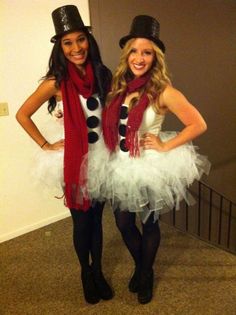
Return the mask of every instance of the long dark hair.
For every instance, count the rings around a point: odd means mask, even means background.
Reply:
[[[111,71],[103,64],[100,53],[98,45],[95,39],[91,33],[86,29],[81,30],[85,33],[89,43],[89,50],[88,57],[91,61],[94,72],[95,79],[96,89],[102,105],[104,106],[105,102],[106,96],[110,88],[112,77]],[[49,69],[43,79],[50,79],[52,78],[56,80],[55,85],[59,89],[62,80],[67,78],[68,74],[67,67],[67,61],[62,50],[61,46],[60,37],[55,43],[50,56],[49,61]],[[49,99],[48,104],[48,110],[50,114],[56,106],[56,100],[55,95]]]

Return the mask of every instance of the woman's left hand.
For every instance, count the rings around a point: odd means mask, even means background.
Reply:
[[[144,148],[142,149],[148,150],[153,149],[151,150],[156,150],[160,152],[165,152],[165,143],[161,141],[160,137],[150,133],[145,133],[140,141],[140,146]]]

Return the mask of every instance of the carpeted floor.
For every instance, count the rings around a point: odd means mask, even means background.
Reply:
[[[163,223],[161,224],[162,238],[160,249],[155,265],[155,280],[154,297],[151,303],[144,305],[138,304],[136,295],[129,292],[126,285],[132,273],[132,261],[125,247],[115,226],[113,216],[109,208],[104,211],[104,253],[103,260],[104,272],[115,290],[115,298],[110,301],[103,301],[93,306],[86,304],[83,298],[80,280],[80,270],[72,244],[71,235],[71,219],[68,218],[7,242],[0,244],[0,315],[7,315],[68,315],[72,314],[101,315],[190,315],[236,315],[236,256],[208,245],[185,234],[179,232]]]

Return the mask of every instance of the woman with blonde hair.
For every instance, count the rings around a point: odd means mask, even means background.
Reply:
[[[188,195],[187,188],[195,180],[199,180],[203,172],[209,172],[209,163],[206,157],[199,155],[190,141],[206,131],[207,126],[203,118],[196,108],[187,100],[183,94],[172,86],[168,73],[165,60],[165,47],[159,36],[159,23],[155,18],[145,15],[135,16],[132,23],[130,33],[119,41],[122,50],[120,62],[114,75],[111,90],[108,96],[107,104],[103,112],[103,132],[105,142],[110,152],[110,159],[107,167],[106,198],[111,199],[117,226],[128,249],[133,258],[135,266],[133,275],[129,283],[129,291],[138,293],[138,301],[143,304],[151,301],[153,292],[153,265],[160,242],[160,231],[158,221],[159,215],[176,207],[178,210],[180,201],[184,198],[190,205],[192,201]],[[167,113],[173,113],[185,125],[181,132],[161,132],[161,126]],[[142,234],[135,223],[136,215],[140,217],[142,225]]]

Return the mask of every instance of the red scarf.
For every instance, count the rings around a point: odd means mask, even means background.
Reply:
[[[84,78],[82,78],[74,64],[68,62],[68,79],[64,79],[61,84],[62,98],[63,99],[64,113],[65,142],[64,147],[64,181],[65,185],[64,189],[65,195],[65,203],[68,208],[80,209],[86,211],[90,205],[90,201],[86,195],[85,197],[80,188],[79,176],[80,174],[80,169],[83,156],[88,152],[88,132],[84,112],[79,98],[79,94],[86,98],[90,97],[94,91],[94,77],[91,63],[87,63],[85,67],[86,74]]]
[[[124,101],[126,97],[127,93],[131,93],[136,91],[145,86],[150,78],[150,74],[146,74],[127,83],[127,87],[123,94],[117,95],[103,111],[103,130],[104,140],[108,148],[111,152],[114,151],[118,142],[118,130],[120,115],[120,108]],[[125,145],[129,152],[130,156],[134,157],[139,155],[138,130],[142,122],[143,114],[149,103],[149,100],[146,93],[143,93],[140,98],[137,104],[130,111],[128,115],[128,119],[126,131],[126,136]]]

